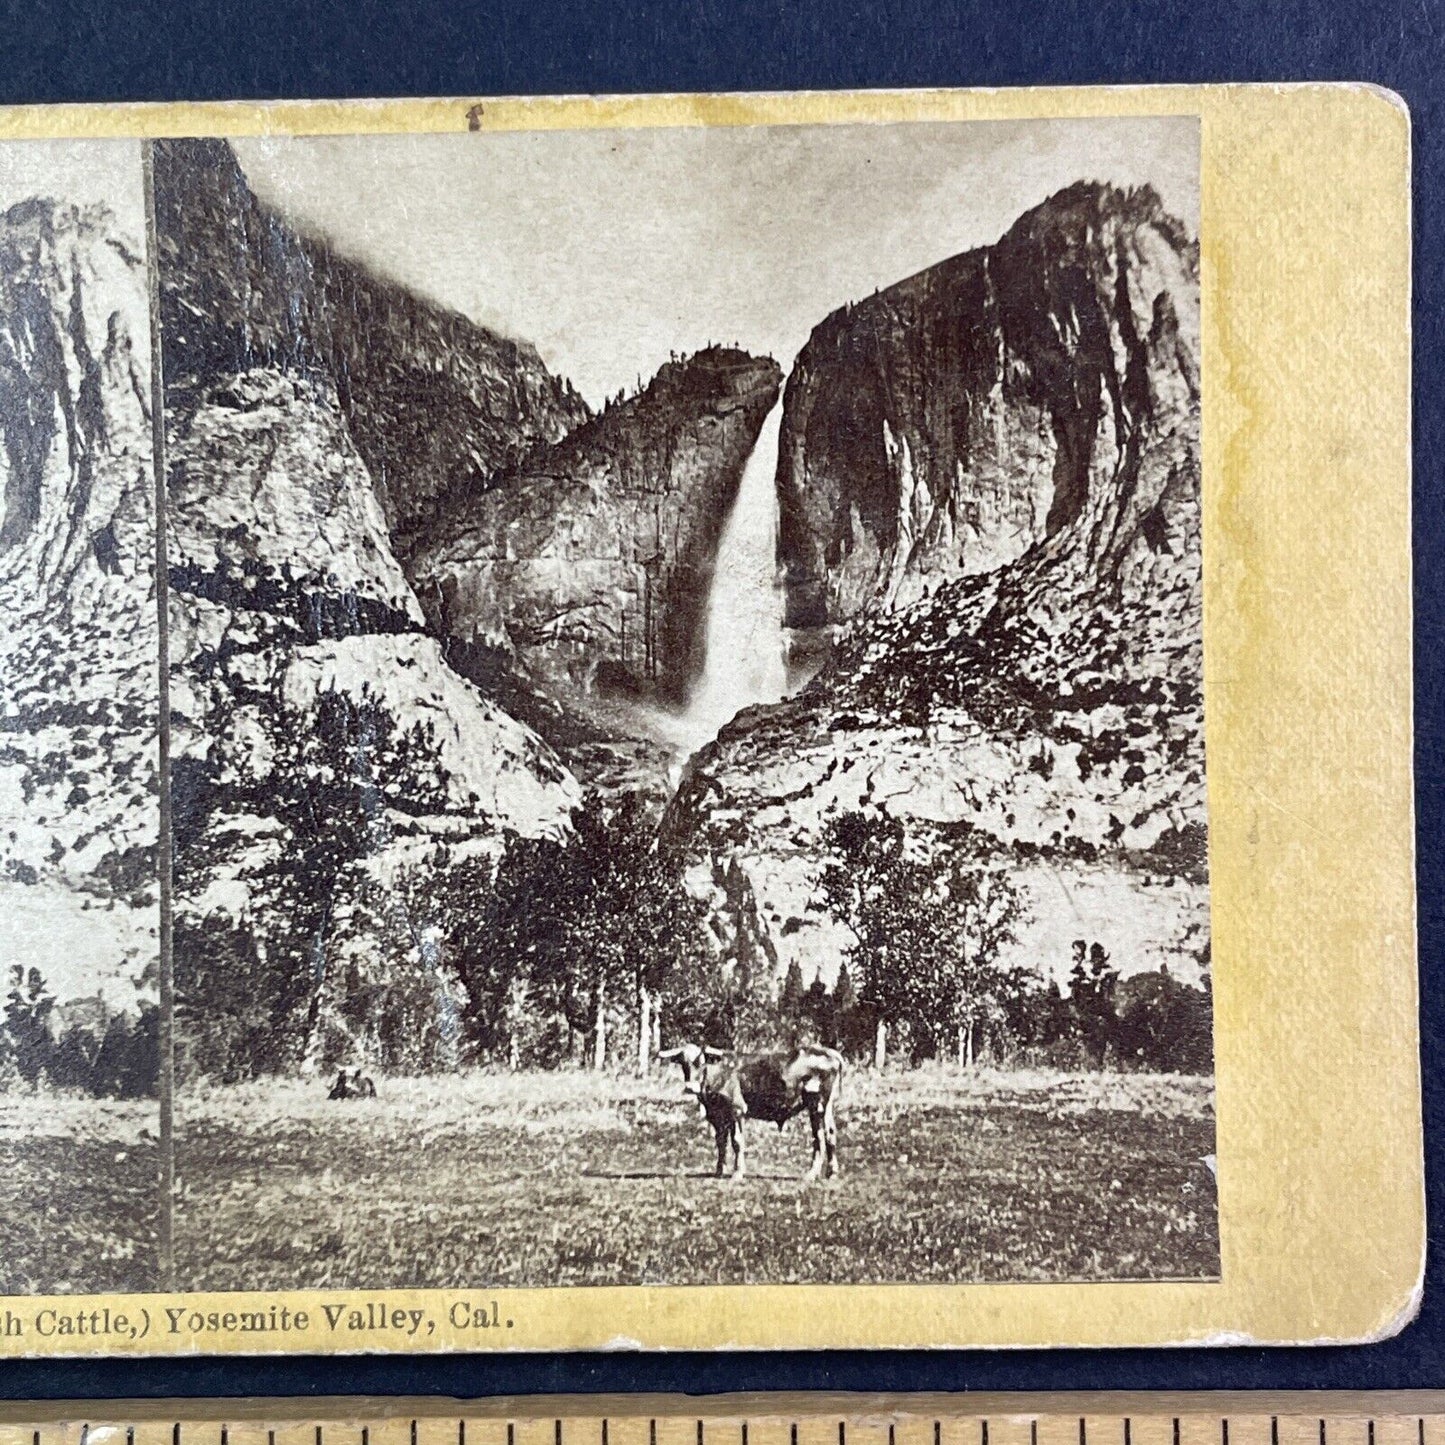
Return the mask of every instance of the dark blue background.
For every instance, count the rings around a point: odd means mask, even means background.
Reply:
[[[122,4],[0,0],[0,103],[28,102],[1154,82],[1367,80],[1398,90],[1413,111],[1415,156],[1415,561],[1418,822],[1425,1081],[1432,1241],[1445,1217],[1445,1096],[1440,1071],[1445,1020],[1441,822],[1445,793],[1445,619],[1440,584],[1445,578],[1445,414],[1440,377],[1445,371],[1445,290],[1441,73],[1445,73],[1445,5],[1429,0],[1331,7],[1320,3],[1130,3],[1126,0],[898,0],[872,5],[853,0],[661,0],[515,0],[472,5],[445,0],[249,0],[233,4],[129,0]],[[553,1356],[225,1361],[8,1363],[0,1366],[0,1397],[433,1392],[460,1395],[589,1390],[1251,1388],[1445,1387],[1445,1264],[1432,1247],[1423,1314],[1398,1339],[1353,1349],[698,1356]],[[1359,1228],[1370,1228],[1371,1200],[1358,1199]]]

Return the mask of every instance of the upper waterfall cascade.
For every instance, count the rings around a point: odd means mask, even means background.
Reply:
[[[786,642],[784,628],[784,600],[777,559],[778,511],[775,484],[782,405],[781,398],[766,418],[746,464],[735,502],[719,544],[708,607],[705,668],[693,691],[685,718],[689,737],[699,747],[746,706],[778,702],[787,692]]]

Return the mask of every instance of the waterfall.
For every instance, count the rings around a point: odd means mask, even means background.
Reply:
[[[777,507],[775,483],[782,404],[780,398],[766,418],[745,467],[735,502],[720,540],[708,606],[704,670],[691,695],[684,721],[690,744],[695,747],[711,739],[739,710],[756,704],[776,702],[785,695],[787,684],[784,625],[784,602],[777,564]]]

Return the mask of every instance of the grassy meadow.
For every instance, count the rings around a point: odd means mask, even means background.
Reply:
[[[157,1144],[158,1117],[156,1101],[125,1101],[19,1093],[0,1095],[0,1216],[5,1222],[5,1249],[0,1255],[0,1294],[127,1292],[151,1290],[157,1286],[156,1233],[160,1177]]]
[[[327,1080],[293,1080],[185,1090],[178,1106],[177,1284],[193,1290],[652,1283],[1041,1281],[1212,1277],[1218,1272],[1213,1115],[1211,1082],[1199,1077],[1138,1074],[968,1071],[933,1066],[900,1073],[848,1072],[839,1108],[841,1177],[822,1184],[802,1180],[810,1158],[807,1120],[748,1128],[748,1176],[738,1181],[715,1179],[713,1138],[673,1074],[642,1080],[575,1072],[379,1078],[376,1100],[327,1101]]]

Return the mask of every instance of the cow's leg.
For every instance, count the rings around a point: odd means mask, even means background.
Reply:
[[[833,1177],[838,1173],[837,1150],[837,1128],[833,1100],[830,1095],[825,1105],[823,1113],[823,1122],[825,1153],[825,1177]]]
[[[717,1177],[722,1178],[726,1172],[726,1163],[729,1139],[731,1129],[727,1120],[717,1119],[713,1124],[715,1135],[717,1153],[716,1172]]]
[[[824,1160],[823,1132],[825,1113],[824,1107],[818,1094],[810,1092],[807,1097],[807,1105],[812,1141],[812,1158],[811,1165],[805,1177],[809,1179],[817,1179],[822,1172]]]
[[[742,1177],[744,1173],[744,1126],[742,1118],[738,1117],[734,1121],[732,1125],[733,1178],[737,1179]]]

